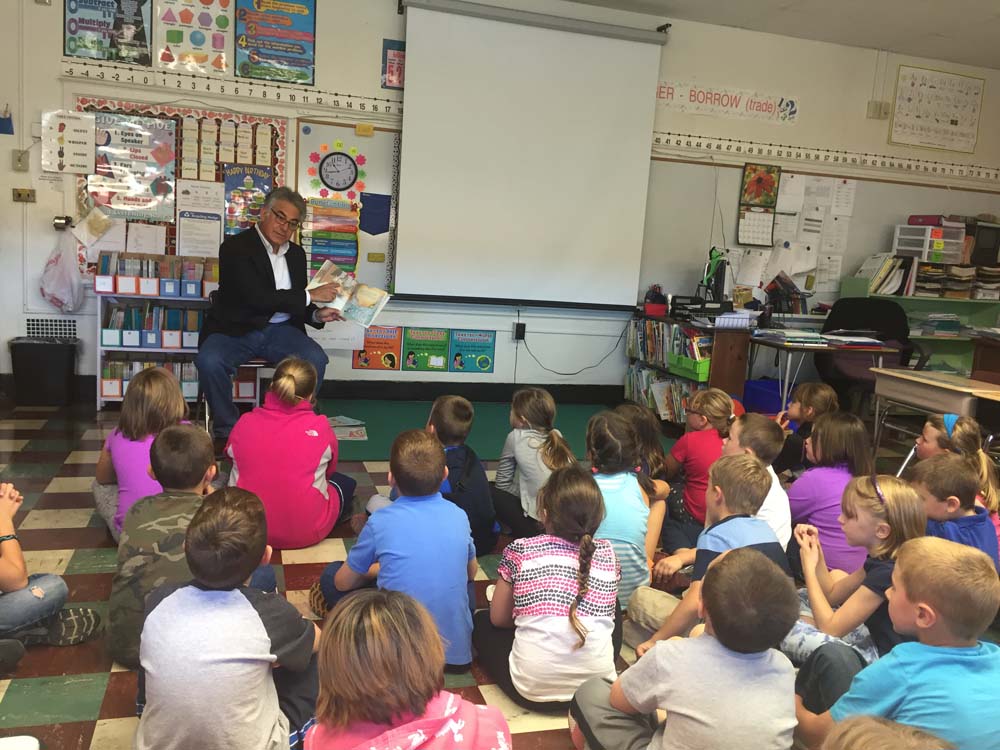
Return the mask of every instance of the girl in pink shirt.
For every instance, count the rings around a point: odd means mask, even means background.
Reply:
[[[305,736],[304,750],[390,750],[404,746],[410,750],[487,750],[511,747],[510,731],[499,708],[474,704],[443,689],[445,657],[441,639],[430,613],[410,596],[390,590],[362,589],[343,599],[330,615],[322,633],[318,652],[319,688],[315,724]]]
[[[150,476],[150,447],[157,434],[163,429],[180,423],[187,418],[188,408],[177,380],[171,372],[162,368],[149,368],[141,371],[132,378],[124,395],[117,429],[107,438],[96,468],[93,489],[97,511],[107,523],[113,538],[117,543],[126,513],[137,500],[163,492],[161,484]]]
[[[342,510],[351,500],[356,482],[345,475],[336,473],[338,450],[337,439],[326,417],[314,412],[317,373],[313,365],[306,360],[290,357],[279,362],[262,407],[257,407],[239,419],[230,435],[225,453],[233,462],[229,483],[255,493],[264,504],[267,520],[268,542],[274,549],[290,549],[312,546],[327,536],[339,519]]]

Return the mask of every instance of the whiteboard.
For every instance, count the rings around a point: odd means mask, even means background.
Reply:
[[[661,46],[411,8],[407,12],[406,106],[404,111],[396,292],[411,294],[609,305],[632,305],[636,294],[650,163],[649,156]]]

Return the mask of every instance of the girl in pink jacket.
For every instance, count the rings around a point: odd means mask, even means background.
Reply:
[[[337,472],[338,442],[327,418],[314,412],[317,377],[314,365],[302,359],[290,357],[279,362],[263,405],[242,416],[231,432],[225,452],[233,461],[229,484],[256,493],[264,504],[267,519],[268,543],[275,549],[303,548],[315,544],[327,536],[337,522],[344,508],[350,504],[356,483],[353,479]]]
[[[322,633],[318,653],[319,688],[315,725],[305,734],[304,750],[393,750],[404,747],[408,750],[495,750],[511,748],[511,733],[499,708],[474,704],[443,689],[445,658],[442,641],[432,617],[425,607],[404,593],[388,590],[362,589],[343,599],[330,615]]]

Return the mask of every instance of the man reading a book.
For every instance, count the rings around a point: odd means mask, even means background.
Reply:
[[[262,358],[273,364],[292,354],[313,363],[318,375],[317,388],[321,386],[328,358],[322,348],[305,333],[305,324],[321,329],[326,322],[342,319],[338,310],[316,306],[336,299],[339,284],[330,283],[307,291],[306,257],[302,247],[292,241],[305,213],[306,203],[300,194],[287,187],[277,187],[266,197],[256,226],[225,239],[220,248],[219,288],[211,296],[212,303],[200,332],[199,351],[195,361],[201,386],[213,415],[214,436],[222,445],[240,416],[232,397],[232,380],[238,367],[252,359]]]

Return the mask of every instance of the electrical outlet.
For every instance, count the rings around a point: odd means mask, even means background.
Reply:
[[[36,203],[36,192],[34,189],[24,188],[13,188],[12,192],[13,202]]]
[[[880,119],[889,119],[891,115],[891,102],[887,101],[881,101],[880,104]]]
[[[28,172],[30,169],[30,164],[29,151],[20,149],[12,149],[11,154],[11,167],[13,172]]]

